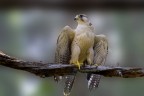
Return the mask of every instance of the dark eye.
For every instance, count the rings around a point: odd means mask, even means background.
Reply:
[[[83,15],[79,15],[81,19],[83,16]]]

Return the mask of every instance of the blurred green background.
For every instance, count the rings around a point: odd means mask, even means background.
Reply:
[[[32,8],[28,9],[22,9],[0,10],[0,50],[9,55],[25,60],[31,61],[54,62],[54,56],[56,44],[56,40],[60,31],[64,26],[68,25],[75,29],[76,25],[76,22],[72,20],[74,19],[75,15],[83,13],[87,15],[91,21],[94,26],[95,26],[96,34],[104,34],[108,37],[109,43],[109,53],[107,61],[107,66],[129,66],[144,67],[143,63],[144,59],[144,11],[136,11],[132,10],[126,11],[111,11],[113,10],[105,11],[99,11],[94,9],[76,12],[62,9],[49,9]],[[53,78],[41,78],[29,73],[0,66],[0,96],[63,96],[63,90],[64,80],[58,83],[54,82]],[[78,73],[70,96],[131,96],[143,96],[144,92],[144,78],[134,78],[130,79],[118,78],[108,78],[102,77],[99,88],[93,92],[89,92],[87,85],[86,74]]]

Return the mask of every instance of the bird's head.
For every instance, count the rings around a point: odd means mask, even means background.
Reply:
[[[76,20],[78,24],[89,24],[90,23],[87,16],[83,14],[79,14],[81,15],[76,15],[76,17],[74,18],[75,22]]]

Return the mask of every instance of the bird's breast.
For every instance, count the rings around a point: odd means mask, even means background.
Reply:
[[[86,59],[88,52],[88,51],[92,46],[93,48],[94,42],[94,33],[90,32],[83,32],[75,34],[74,41],[73,42],[73,46],[76,46],[74,45],[79,46],[80,50],[79,59],[80,62],[82,62]]]
[[[75,39],[74,37],[75,41],[81,49],[86,49],[86,50],[93,46],[94,42],[94,33],[92,32],[83,32],[79,33],[76,33],[75,35]]]

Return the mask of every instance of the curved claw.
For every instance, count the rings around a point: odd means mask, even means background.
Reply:
[[[80,68],[83,63],[81,63],[78,61],[77,60],[76,64],[78,67],[79,70]]]
[[[94,64],[94,66],[98,67],[100,65],[98,64]]]
[[[79,67],[78,68],[79,70],[82,64],[83,66],[83,63],[78,62],[80,61],[72,62],[70,60],[70,64],[73,64]]]

